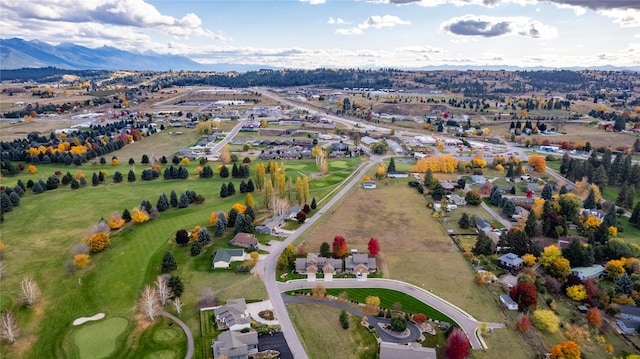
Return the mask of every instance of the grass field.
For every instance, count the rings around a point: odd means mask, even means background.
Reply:
[[[384,181],[376,190],[357,189],[338,207],[333,209],[322,225],[314,227],[306,234],[301,245],[309,252],[318,252],[322,242],[331,243],[335,235],[344,236],[350,249],[357,249],[362,252],[367,252],[367,243],[372,236],[378,238],[390,272],[384,273],[385,277],[405,281],[426,289],[432,289],[434,293],[464,309],[480,320],[487,321],[501,320],[500,314],[492,303],[489,293],[483,288],[477,286],[473,280],[474,272],[439,223],[431,217],[431,213],[426,207],[426,201],[413,189],[407,186],[405,179]],[[330,224],[331,231],[327,231],[326,224]]]
[[[361,318],[349,313],[350,327],[346,330],[342,328],[339,319],[341,310],[332,306],[308,303],[291,303],[286,306],[290,317],[307,353],[311,359],[323,359],[327,358],[338,359],[368,359],[376,357],[378,346],[373,334],[359,324]]]
[[[142,181],[139,176],[146,165],[136,164],[132,166],[123,164],[117,167],[87,164],[79,166],[38,165],[38,173],[0,178],[0,185],[14,186],[18,180],[45,180],[56,171],[75,173],[82,170],[90,183],[76,191],[64,186],[38,195],[28,191],[14,210],[5,214],[5,221],[0,224],[2,240],[7,246],[2,264],[4,268],[0,308],[15,310],[24,336],[15,346],[0,345],[2,358],[53,357],[79,358],[79,351],[73,344],[68,324],[78,317],[104,312],[110,317],[115,316],[131,320],[125,334],[115,341],[115,350],[133,358],[154,357],[157,345],[145,344],[161,326],[155,325],[145,331],[134,321],[135,303],[143,284],[151,284],[159,272],[160,261],[165,251],[172,251],[180,268],[173,273],[182,278],[185,288],[182,299],[185,304],[181,318],[195,333],[199,332],[199,317],[195,309],[203,287],[211,287],[221,300],[236,298],[261,299],[266,297],[264,286],[258,277],[248,274],[235,274],[233,270],[211,272],[210,267],[212,250],[226,245],[224,239],[217,239],[197,257],[190,257],[190,247],[175,247],[173,236],[178,229],[191,229],[197,225],[207,226],[212,211],[228,211],[235,202],[244,202],[244,193],[222,199],[218,195],[222,183],[234,182],[238,189],[240,180],[228,178],[199,179],[195,172],[196,162],[187,166],[191,174],[189,180],[166,180]],[[102,253],[92,254],[88,268],[68,275],[65,264],[72,256],[71,250],[101,218],[108,218],[110,214],[138,206],[143,199],[149,200],[154,206],[160,194],[175,190],[178,195],[188,189],[203,195],[206,199],[203,204],[193,204],[185,209],[170,209],[151,221],[141,225],[129,226],[111,236],[111,247]],[[145,139],[124,149],[111,154],[123,159],[120,163],[126,163],[130,155],[138,163],[143,153],[171,147],[178,148],[185,139],[190,143],[197,137],[188,135],[171,137],[158,134]],[[321,195],[330,192],[321,186],[336,183],[358,163],[360,159],[345,159],[329,163],[329,171],[337,171],[336,178],[329,175],[321,179],[320,184],[310,181],[311,190]],[[21,305],[18,297],[20,281],[26,275],[36,280],[42,292],[42,300],[30,309]],[[287,173],[294,178],[302,172],[310,175],[317,168],[313,160],[301,161],[285,161]],[[126,175],[129,169],[134,169],[138,179],[134,182],[113,183],[112,177],[116,170]],[[106,182],[97,186],[91,186],[91,174],[102,169],[107,169]],[[254,193],[258,217],[270,214],[263,208],[261,193]],[[206,345],[196,339],[196,353],[201,352]],[[162,352],[162,356],[168,357],[169,352]]]
[[[85,324],[81,327],[77,329],[73,335],[73,342],[78,348],[80,358],[104,358],[109,356],[114,350],[116,346],[116,339],[124,332],[128,325],[128,321],[123,318],[114,318],[105,319],[95,324]]]
[[[347,293],[347,299],[362,303],[366,303],[367,296],[377,296],[380,300],[380,307],[387,309],[394,309],[394,304],[400,303],[402,311],[413,314],[421,313],[425,314],[428,318],[442,321],[446,321],[453,324],[453,322],[450,318],[429,306],[409,295],[395,290],[371,288],[326,288],[327,295],[339,296],[343,293]]]

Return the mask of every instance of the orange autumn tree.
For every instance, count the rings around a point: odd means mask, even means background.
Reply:
[[[82,242],[88,245],[90,250],[93,252],[100,252],[110,246],[110,240],[108,232],[99,232],[93,234],[88,237],[84,238]]]
[[[571,341],[565,341],[554,346],[551,350],[551,359],[581,359],[580,347],[575,342]]]
[[[150,218],[148,213],[143,209],[141,210],[140,208],[136,207],[137,208],[133,208],[132,212],[131,217],[134,222],[138,224],[143,223],[149,220]]]
[[[79,268],[83,268],[87,266],[90,261],[89,256],[90,255],[81,253],[79,254],[74,255],[73,260],[74,265]]]
[[[537,172],[542,172],[546,171],[546,162],[544,157],[537,155],[531,155],[528,160],[530,166]]]
[[[113,212],[110,216],[108,224],[109,224],[110,229],[114,230],[120,228],[124,225],[125,221],[118,212]]]
[[[345,238],[341,236],[335,236],[333,241],[332,248],[334,255],[336,258],[340,258],[347,254],[348,250],[348,249]]]

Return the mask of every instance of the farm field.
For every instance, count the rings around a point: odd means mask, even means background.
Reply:
[[[375,190],[356,189],[342,205],[332,211],[322,224],[313,228],[305,235],[304,240],[300,245],[308,252],[318,252],[322,242],[331,243],[335,235],[344,236],[350,249],[357,249],[362,252],[366,252],[369,239],[375,236],[379,241],[386,264],[378,265],[382,268],[388,268],[388,272],[382,271],[385,277],[405,281],[426,289],[431,289],[436,294],[462,308],[483,321],[500,321],[501,316],[493,304],[489,292],[473,283],[474,272],[457,248],[440,225],[433,219],[424,199],[414,190],[407,186],[404,179],[389,180],[389,184],[380,186]],[[327,232],[324,226],[331,223],[331,231]]]

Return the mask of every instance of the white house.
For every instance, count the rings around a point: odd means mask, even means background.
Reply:
[[[376,182],[372,181],[367,181],[363,182],[363,188],[366,189],[375,189],[376,187]]]
[[[501,296],[500,294],[500,299],[503,304],[507,309],[512,310],[518,310],[518,304],[507,294],[502,294]]]
[[[232,262],[244,261],[244,249],[221,249],[216,251],[213,257],[212,264],[213,269],[223,268],[228,269]]]
[[[239,331],[245,328],[250,328],[251,324],[251,318],[246,306],[246,302],[244,298],[239,298],[241,299],[228,300],[226,304],[214,308],[215,319],[219,330],[223,330],[228,329],[232,331]]]

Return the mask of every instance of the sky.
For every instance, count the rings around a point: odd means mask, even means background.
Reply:
[[[640,66],[640,0],[276,0],[0,0],[0,37],[43,41],[53,44],[68,42],[88,47],[110,46],[129,51],[182,55],[204,64],[242,64],[292,68],[338,67],[343,68],[419,68],[425,66],[453,66],[592,67],[608,65],[625,67]]]

